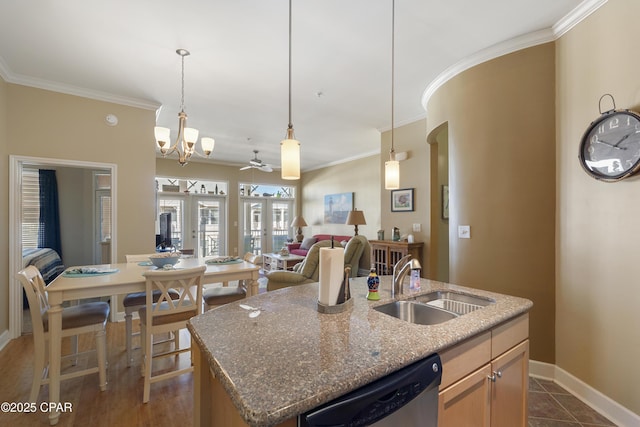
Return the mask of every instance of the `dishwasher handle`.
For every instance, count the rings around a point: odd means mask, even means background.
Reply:
[[[401,369],[332,401],[301,415],[300,426],[352,426],[369,425],[397,411],[423,392],[428,389],[437,389],[441,382],[442,368],[440,357],[436,354]]]

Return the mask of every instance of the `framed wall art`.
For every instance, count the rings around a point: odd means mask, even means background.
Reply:
[[[406,212],[414,210],[414,188],[410,188],[406,189],[392,190],[391,193],[391,212]]]
[[[324,195],[324,224],[345,224],[349,211],[353,210],[353,192],[349,192],[343,193]]]

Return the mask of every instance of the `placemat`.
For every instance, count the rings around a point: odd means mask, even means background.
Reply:
[[[66,277],[90,277],[100,275],[113,274],[120,270],[116,268],[112,269],[103,269],[95,268],[81,267],[79,268],[71,268],[65,271],[62,275]]]
[[[212,258],[214,259],[209,259],[204,262],[207,264],[213,265],[228,264],[234,264],[243,262],[243,260],[238,258],[229,259],[225,258]]]

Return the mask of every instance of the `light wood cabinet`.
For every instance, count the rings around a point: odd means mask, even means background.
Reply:
[[[439,396],[438,427],[468,426],[473,427],[526,427],[527,421],[529,341],[528,336],[528,313],[494,328],[490,332],[480,335],[443,352],[441,356],[443,364],[443,376]]]
[[[370,240],[371,251],[371,261],[378,275],[391,275],[393,270],[393,266],[403,257],[408,254],[411,254],[412,258],[416,259],[422,262],[422,254],[423,242],[418,242],[410,243],[406,242],[381,240]]]

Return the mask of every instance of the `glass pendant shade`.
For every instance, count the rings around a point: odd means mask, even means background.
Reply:
[[[213,151],[215,144],[215,140],[212,138],[208,137],[205,137],[201,138],[201,144],[204,154],[208,156]]]
[[[385,162],[385,189],[390,190],[399,189],[399,162],[394,159]]]
[[[165,147],[167,147],[168,149],[170,138],[170,129],[165,127],[155,127],[154,129],[154,133],[156,141],[161,150]]]
[[[287,139],[281,141],[281,178],[287,180],[296,180],[300,178],[300,145],[299,141],[295,140],[292,129],[287,130]]]
[[[184,128],[184,138],[187,143],[194,144],[196,143],[198,138],[199,132],[197,129],[193,128]]]

